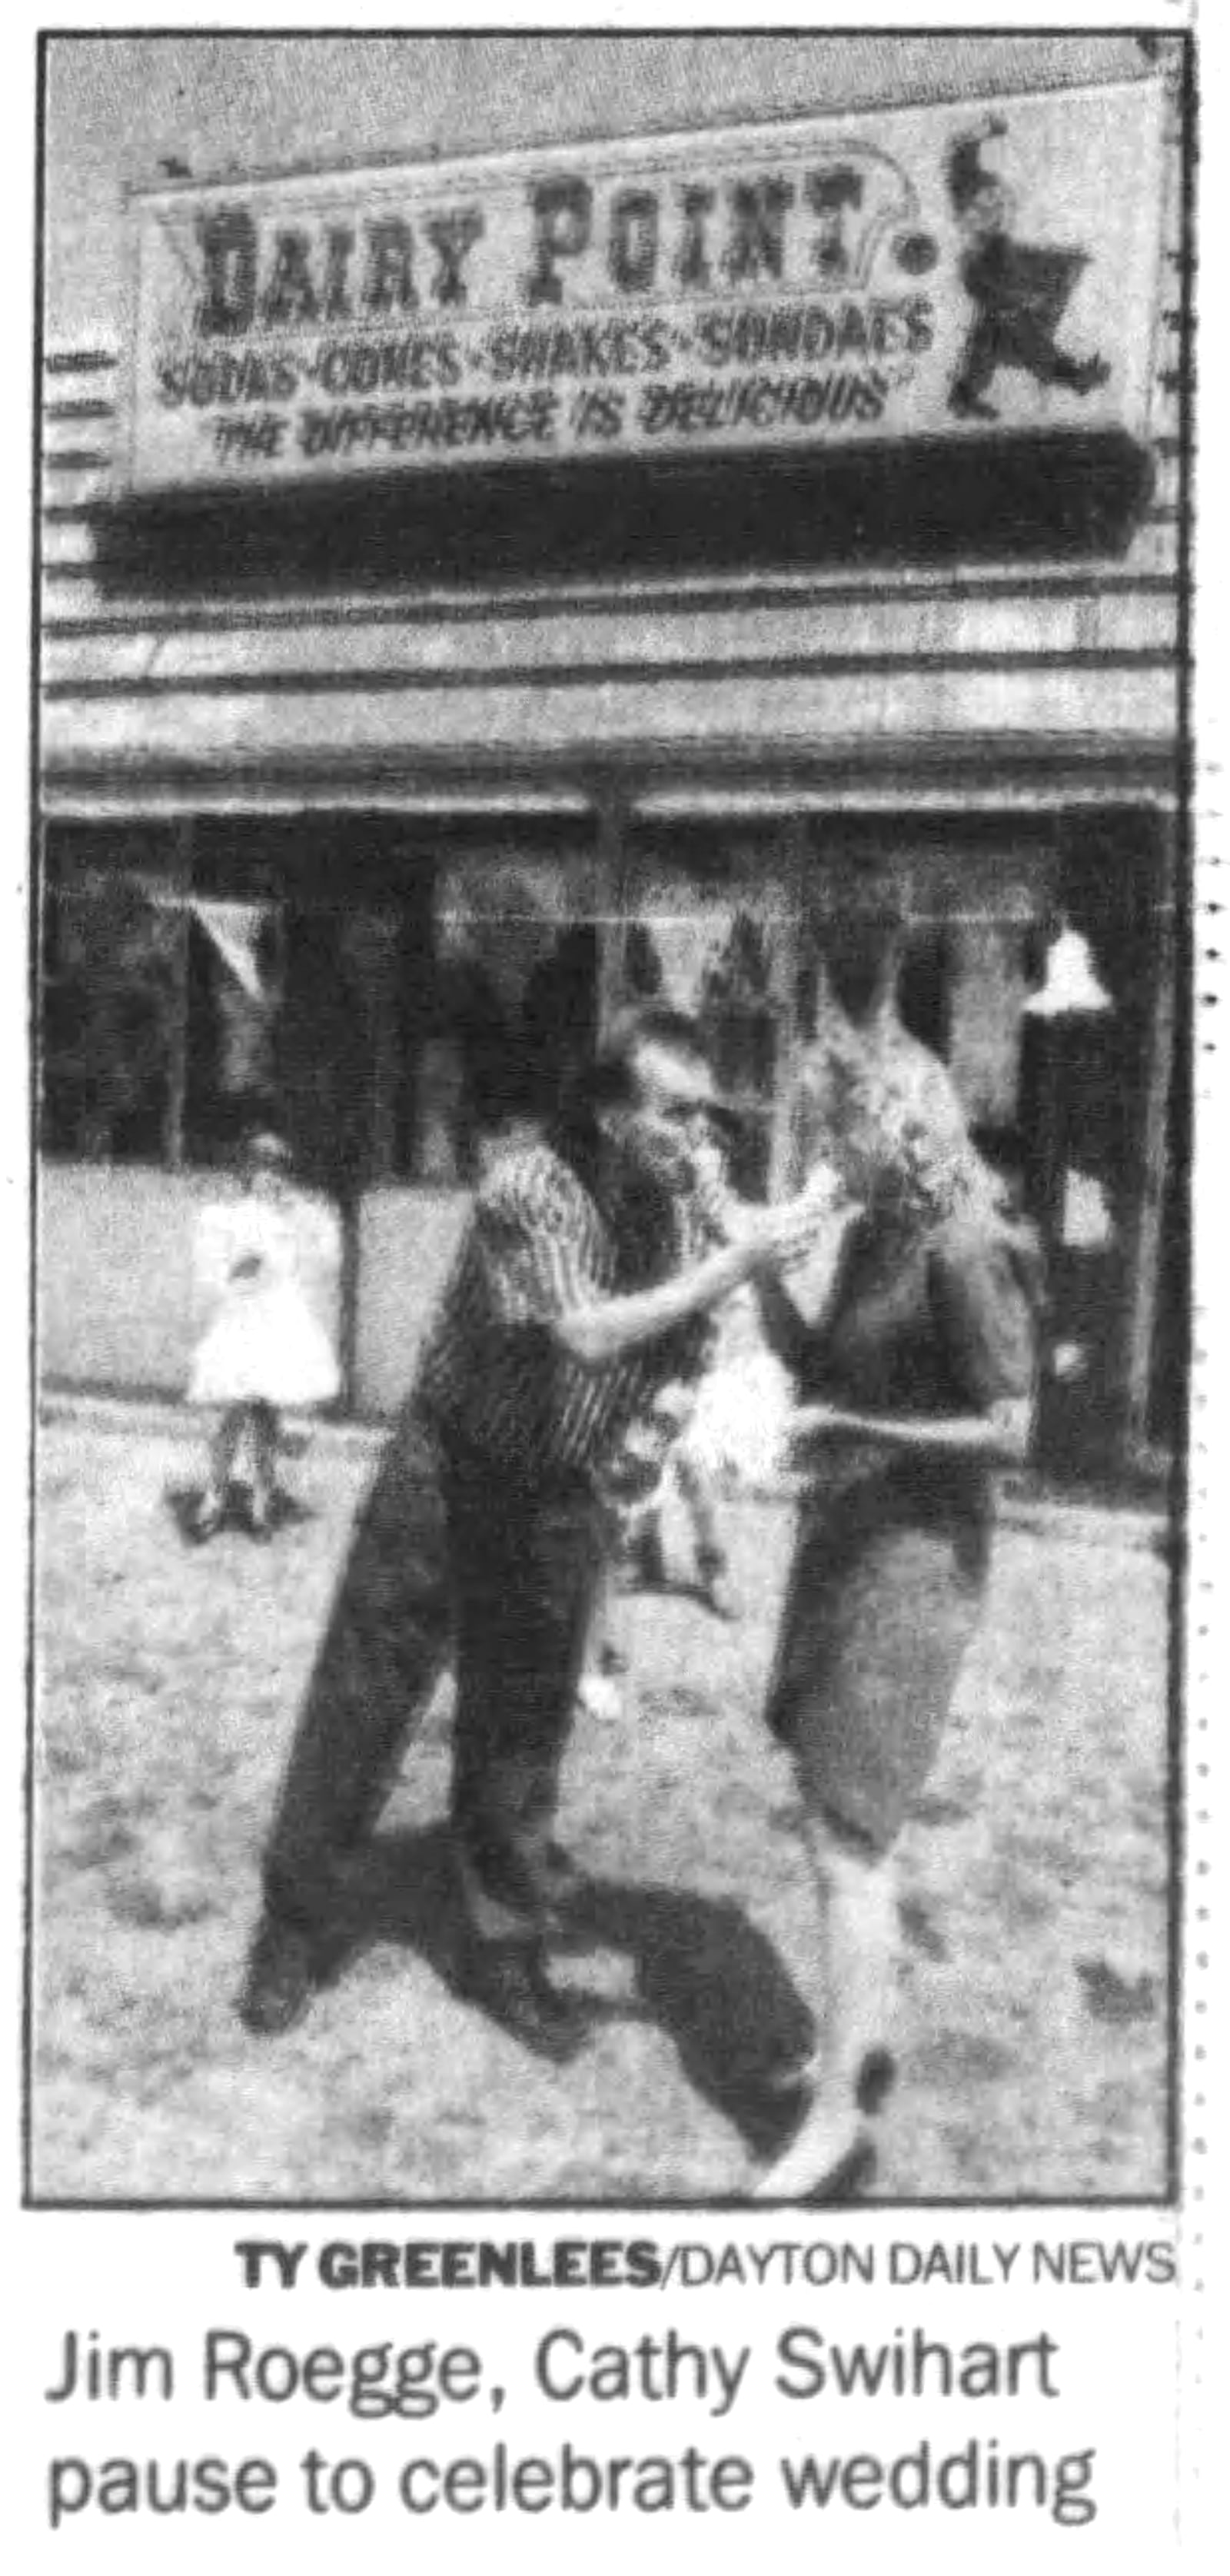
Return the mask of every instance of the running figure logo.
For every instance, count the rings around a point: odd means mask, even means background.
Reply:
[[[1008,133],[1004,119],[990,116],[978,130],[961,135],[949,147],[946,169],[949,198],[965,244],[958,274],[976,310],[948,397],[950,410],[961,417],[994,420],[1000,415],[987,396],[1000,368],[1021,369],[1043,387],[1056,386],[1084,397],[1106,384],[1112,369],[1100,354],[1077,358],[1057,345],[1056,337],[1077,282],[1090,256],[1085,250],[1025,244],[1012,239],[1014,208],[1010,189],[980,158],[985,144]]]

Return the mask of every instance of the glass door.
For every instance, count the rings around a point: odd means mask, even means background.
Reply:
[[[730,1181],[742,1196],[761,1198],[785,1180],[788,1102],[797,1029],[797,835],[787,824],[758,831],[734,824],[637,826],[630,831],[623,855],[613,990],[623,1004],[659,1003],[694,1015],[704,1031],[717,1081],[739,1119],[730,1157]]]

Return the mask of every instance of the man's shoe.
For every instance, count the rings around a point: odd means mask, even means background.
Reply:
[[[537,1955],[518,1944],[473,1946],[460,1964],[453,1978],[458,1992],[534,2053],[560,2066],[573,2062],[589,2036],[590,2018],[579,2001],[562,1994],[551,1983]]]
[[[287,2034],[306,2017],[320,1982],[320,1945],[310,1932],[287,1920],[266,1912],[258,1926],[250,1952],[245,1979],[235,2006],[242,2024],[254,2035],[272,2037]]]

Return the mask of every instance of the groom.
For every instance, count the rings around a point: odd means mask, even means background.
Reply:
[[[578,1084],[556,1133],[509,1149],[481,1186],[435,1328],[361,1517],[296,1732],[264,1860],[264,1904],[238,2009],[249,2030],[268,2036],[290,2029],[306,2012],[329,1959],[330,1912],[374,1829],[409,1739],[451,1654],[457,1675],[450,1816],[463,1927],[453,1971],[457,1986],[540,2054],[564,2062],[587,2035],[577,2007],[552,1984],[546,1960],[553,1911],[577,1879],[553,1832],[561,1770],[604,1549],[605,1487],[619,1475],[621,1449],[664,1385],[697,1375],[704,1362],[709,1312],[743,1283],[792,1257],[800,1221],[790,1209],[749,1211],[736,1243],[719,1241],[697,1162],[718,1102],[698,1029],[685,1015],[657,1007],[629,1017]]]

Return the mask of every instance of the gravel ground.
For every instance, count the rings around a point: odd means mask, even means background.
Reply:
[[[373,1856],[368,1937],[303,2028],[277,2043],[250,2040],[231,2010],[256,1900],[259,1840],[371,1455],[365,1443],[321,1435],[290,1471],[306,1512],[266,1551],[233,1534],[200,1553],[184,1547],[167,1497],[191,1478],[192,1453],[171,1427],[59,1416],[40,1441],[32,2166],[35,2197],[71,2201],[697,2200],[746,2192],[773,2140],[762,2074],[804,2031],[795,1969],[806,1959],[809,1911],[790,1768],[758,1719],[789,1536],[784,1506],[744,1501],[730,1508],[736,1563],[750,1610],[736,1627],[720,1627],[684,1594],[624,1600],[619,1611],[637,1680],[620,1719],[580,1718],[568,1770],[562,1833],[596,1883],[560,1972],[601,2000],[595,2039],[567,2072],[547,2069],[450,1994],[441,1976],[448,1882],[442,1835],[448,1752],[447,1687],[410,1755]],[[940,1763],[903,1845],[901,1879],[903,2084],[883,2127],[877,2199],[1151,2197],[1165,2190],[1168,1853],[1165,1804],[1167,1572],[1145,1525],[1048,1514],[1000,1529],[990,1609]]]

